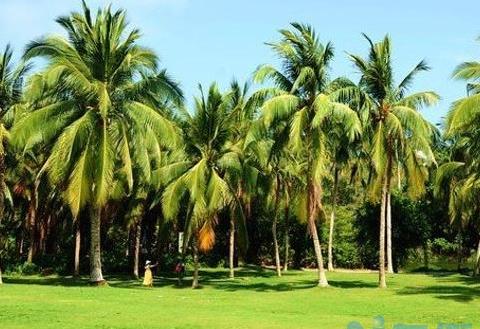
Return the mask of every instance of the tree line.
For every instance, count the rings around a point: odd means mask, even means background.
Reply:
[[[160,64],[155,52],[139,44],[140,30],[128,27],[124,10],[100,9],[94,15],[84,2],[82,10],[56,19],[66,35],[42,37],[27,44],[20,63],[14,63],[9,45],[0,57],[0,267],[24,258],[28,264],[45,255],[53,255],[49,265],[72,261],[73,273],[79,276],[83,262],[88,261],[92,283],[103,284],[102,262],[110,262],[112,270],[122,257],[132,258],[133,274],[138,277],[141,257],[165,258],[178,253],[182,258],[191,253],[194,266],[193,287],[198,287],[199,261],[220,242],[228,247],[228,264],[232,278],[238,258],[257,262],[261,248],[268,248],[278,276],[288,269],[292,252],[311,250],[310,265],[318,269],[318,286],[328,286],[325,264],[334,271],[336,219],[348,197],[354,205],[369,204],[375,211],[375,231],[366,235],[375,241],[380,288],[386,287],[386,273],[394,273],[392,218],[405,214],[392,214],[392,200],[448,200],[444,217],[478,239],[475,223],[479,193],[478,166],[480,114],[480,62],[466,62],[456,68],[453,77],[467,81],[467,95],[453,103],[441,131],[421,116],[420,109],[436,104],[440,96],[433,91],[410,92],[415,77],[431,68],[422,60],[403,78],[396,81],[389,35],[377,42],[364,35],[367,55],[347,54],[360,76],[359,81],[330,75],[335,52],[331,42],[322,43],[311,25],[294,23],[279,32],[279,40],[267,44],[280,60],[278,66],[266,64],[257,67],[249,83],[232,82],[229,89],[223,92],[214,82],[207,88],[200,86],[191,108],[187,108],[181,86]],[[269,225],[271,241],[258,240],[258,231]],[[308,247],[293,246],[304,237],[310,240]],[[46,63],[38,70],[32,66],[39,58]],[[478,274],[480,249],[479,243],[474,272]],[[421,221],[410,223],[420,231]]]

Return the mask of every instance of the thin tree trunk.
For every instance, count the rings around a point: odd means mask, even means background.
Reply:
[[[18,254],[20,258],[23,254],[24,240],[24,230],[22,229],[20,233],[20,240],[18,250]]]
[[[387,192],[387,172],[385,172],[385,177],[384,175],[383,182],[381,200],[380,220],[379,245],[379,288],[387,288],[386,282],[385,263],[385,230],[386,214]]]
[[[131,230],[129,226],[127,229],[127,238],[125,252],[125,257],[128,258],[130,254],[130,246],[131,246],[130,242],[130,238]]]
[[[285,253],[284,266],[283,271],[286,272],[288,271],[289,255],[289,207],[290,209],[289,202],[290,202],[289,197],[289,192],[288,183],[287,185],[287,190],[285,194],[285,236],[284,245]]]
[[[0,226],[3,219],[4,213],[4,205],[5,179],[5,156],[3,150],[3,144],[1,147],[2,151],[0,154]],[[0,257],[0,285],[3,284],[1,268],[2,263]],[[0,241],[2,241],[2,237],[0,235]],[[0,246],[1,249],[4,246]],[[0,141],[1,142],[3,143],[3,141]]]
[[[316,204],[317,193],[315,193],[315,187],[310,179],[308,186],[308,216],[308,223],[309,229],[313,242],[316,256],[318,272],[318,286],[323,287],[329,286],[327,280],[323,263],[323,258],[321,249],[321,245],[319,240],[318,233],[316,225],[316,211],[317,207]]]
[[[199,261],[197,240],[195,239],[193,243],[193,253],[194,267],[194,271],[192,284],[192,288],[195,289],[199,287]]]
[[[232,212],[230,220],[229,244],[229,268],[230,274],[229,272],[229,277],[233,279],[235,275],[234,270],[234,259],[235,239],[235,222],[233,216],[233,212]]]
[[[392,248],[392,228],[391,207],[391,193],[387,191],[386,208],[386,226],[387,232],[386,230],[387,238],[387,271],[390,275],[394,273],[393,265]]]
[[[135,234],[135,239],[134,258],[134,262],[133,273],[135,278],[138,279],[139,277],[139,268],[140,258],[141,238],[141,219],[138,219],[138,221],[136,225]]]
[[[32,195],[32,198],[29,203],[28,215],[28,219],[29,235],[30,237],[28,253],[27,257],[27,261],[28,263],[32,263],[35,252],[36,246],[36,219],[35,200]]]
[[[334,177],[332,197],[332,210],[330,218],[329,236],[328,249],[328,271],[334,271],[333,260],[333,243],[334,227],[336,212],[335,214],[336,209],[337,199],[338,177],[338,170],[336,166],[335,165],[334,172]]]
[[[40,224],[40,231],[38,251],[39,251],[40,255],[45,255],[45,251],[46,241],[47,235],[46,237],[47,227],[46,229],[48,219],[47,218],[47,222],[44,217],[43,217]]]
[[[77,218],[75,222],[75,241],[74,262],[74,276],[77,277],[80,275],[80,259],[81,239],[81,235],[80,218]]]
[[[278,241],[277,236],[277,216],[274,216],[274,218],[272,226],[272,231],[274,246],[275,257],[275,261],[277,276],[280,277],[281,277],[281,270],[280,257]]]
[[[101,253],[101,225],[102,209],[98,209],[97,213],[93,212],[91,218],[91,231],[90,254],[90,279],[91,283],[98,284],[103,284],[105,281],[102,274]]]
[[[277,275],[279,277],[281,277],[281,269],[279,249],[278,241],[277,236],[277,225],[279,212],[278,212],[280,197],[280,181],[278,175],[276,176],[275,187],[275,202],[274,217],[272,225],[272,232],[274,247],[275,259],[275,263]]]
[[[2,151],[0,154],[0,223],[3,218],[4,214],[4,210],[5,196],[4,197],[5,189],[5,155]],[[2,144],[1,149],[3,150],[3,146]],[[0,141],[2,143],[4,141]]]
[[[480,273],[480,241],[479,239],[477,250],[475,261],[474,269],[473,274],[473,276],[478,276]]]

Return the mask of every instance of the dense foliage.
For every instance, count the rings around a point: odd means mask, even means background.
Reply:
[[[329,75],[334,61],[333,43],[322,43],[311,25],[295,23],[280,32],[280,40],[268,44],[280,60],[279,65],[261,64],[244,86],[235,80],[224,92],[213,82],[206,91],[201,86],[191,108],[186,108],[180,85],[165,71],[153,51],[141,45],[140,31],[128,28],[125,11],[106,8],[93,15],[84,2],[82,11],[57,18],[66,35],[43,37],[28,44],[20,62],[14,65],[9,45],[0,57],[0,269],[25,274],[36,272],[80,275],[89,272],[92,283],[104,283],[103,273],[129,272],[139,278],[141,265],[148,259],[159,263],[161,271],[171,271],[182,260],[194,266],[194,287],[198,286],[198,265],[228,266],[232,278],[239,262],[275,267],[278,277],[291,266],[318,268],[318,286],[328,286],[323,257],[328,254],[328,271],[336,267],[380,269],[379,286],[386,287],[385,271],[395,272],[413,262],[428,268],[431,260],[457,259],[460,267],[478,246],[474,274],[479,273],[479,202],[480,63],[471,61],[456,68],[454,76],[468,81],[468,95],[454,103],[446,121],[444,135],[422,117],[420,110],[435,103],[439,97],[434,91],[410,92],[415,76],[430,69],[423,60],[396,83],[391,40],[388,36],[376,43],[366,36],[368,56],[349,55],[360,75],[359,81]],[[39,58],[46,64],[34,70]]]

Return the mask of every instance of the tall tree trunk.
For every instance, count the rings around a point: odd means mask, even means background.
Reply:
[[[334,176],[332,196],[332,209],[330,219],[329,235],[328,250],[328,271],[334,271],[333,260],[333,243],[334,227],[336,212],[335,214],[337,201],[338,178],[338,169],[335,164],[334,171]]]
[[[278,212],[280,197],[280,181],[278,175],[276,176],[275,189],[275,202],[274,217],[272,225],[272,232],[274,247],[275,259],[275,263],[277,275],[279,277],[281,277],[281,270],[280,257],[278,241],[277,236],[277,226],[279,211]]]
[[[74,262],[74,276],[77,277],[80,275],[80,259],[81,239],[81,233],[80,218],[78,217],[75,221],[75,241]]]
[[[3,218],[4,214],[4,210],[5,196],[4,197],[5,189],[5,155],[3,151],[3,144],[0,148],[2,149],[2,152],[0,152],[0,222]],[[4,141],[0,141],[2,144],[3,142]]]
[[[198,243],[196,238],[193,242],[193,251],[194,269],[192,285],[192,288],[195,289],[199,287],[199,264],[198,247]]]
[[[28,214],[28,220],[29,238],[30,238],[28,251],[27,260],[28,263],[32,263],[36,250],[36,216],[35,199],[32,194],[32,197],[29,203]]]
[[[387,192],[387,170],[383,179],[381,201],[380,219],[379,240],[379,288],[387,288],[386,282],[385,263],[385,234],[386,214]]]
[[[272,232],[274,245],[275,259],[275,263],[277,275],[279,277],[281,277],[281,270],[280,257],[278,241],[277,236],[277,217],[275,214],[272,226]]]
[[[289,238],[289,214],[290,206],[289,193],[290,193],[289,189],[289,185],[287,182],[287,190],[285,194],[285,236],[284,245],[285,253],[284,266],[283,271],[286,272],[288,271],[289,257],[289,243],[290,245]]]
[[[229,272],[229,277],[233,279],[235,274],[234,273],[234,261],[235,241],[235,221],[233,216],[233,212],[231,213],[230,222],[229,243],[229,268],[230,274]]]
[[[328,282],[326,276],[323,261],[321,246],[318,235],[316,224],[317,208],[318,196],[316,192],[316,188],[313,183],[311,179],[309,179],[308,188],[308,203],[307,207],[308,225],[309,229],[313,242],[316,256],[318,273],[318,286],[323,287],[328,286]]]
[[[128,258],[129,258],[130,254],[130,247],[131,245],[130,240],[131,230],[129,226],[127,229],[127,238],[125,252],[125,257]]]
[[[391,194],[388,190],[387,194],[386,207],[386,226],[387,232],[386,230],[387,238],[387,271],[390,275],[394,273],[393,265],[392,248],[392,227],[391,206]]]
[[[137,279],[139,278],[139,268],[140,258],[141,238],[141,233],[142,235],[141,228],[141,219],[140,217],[137,221],[135,231],[135,239],[134,256],[133,276]]]
[[[0,228],[4,215],[4,203],[5,181],[5,157],[3,143],[1,147],[2,152],[0,152]],[[1,258],[0,259],[0,286],[3,282],[2,279],[1,264],[2,266]],[[2,240],[2,237],[0,234],[0,244]],[[0,245],[0,249],[4,247]],[[4,141],[0,141],[2,143]],[[1,235],[1,230],[0,233]]]
[[[90,253],[90,279],[91,283],[98,284],[103,284],[105,281],[102,274],[101,253],[101,227],[102,213],[102,209],[98,209],[97,213],[93,212],[90,219],[91,221],[91,230]]]
[[[480,273],[480,240],[479,240],[477,248],[477,251],[475,259],[475,263],[474,267],[473,276],[478,276]]]
[[[18,257],[19,257],[23,256],[24,238],[24,232],[23,228],[22,228],[19,233],[20,237],[17,242],[18,253]]]
[[[48,215],[46,221],[44,216],[43,215],[40,224],[39,240],[38,247],[38,251],[40,254],[41,255],[45,255],[45,251],[47,235],[47,228],[48,218],[50,215]]]

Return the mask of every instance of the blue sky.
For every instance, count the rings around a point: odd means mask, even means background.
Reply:
[[[314,26],[322,41],[333,41],[336,51],[336,56],[332,68],[332,76],[345,75],[357,81],[358,75],[346,56],[346,52],[366,55],[367,45],[360,32],[365,32],[376,41],[387,33],[393,38],[395,68],[398,79],[424,57],[433,69],[418,78],[412,90],[434,90],[442,96],[442,100],[437,107],[423,110],[424,115],[434,123],[440,122],[451,102],[465,93],[465,85],[450,78],[453,68],[462,61],[480,59],[480,42],[474,41],[480,34],[478,15],[480,11],[480,1],[467,0],[447,1],[420,0],[386,1],[375,0],[361,1],[324,1],[302,0],[292,1],[256,0],[232,1],[210,0],[89,0],[90,7],[104,6],[109,3],[127,10],[131,25],[140,28],[143,33],[141,43],[156,50],[159,54],[163,65],[181,84],[188,99],[197,93],[197,83],[208,84],[213,81],[218,81],[221,87],[226,88],[233,77],[243,80],[248,79],[259,64],[278,61],[263,42],[278,40],[277,30],[286,27],[293,21],[308,23]],[[28,41],[46,33],[62,33],[53,21],[55,17],[80,8],[80,1],[62,0],[0,0],[0,47],[10,42],[19,53]]]

